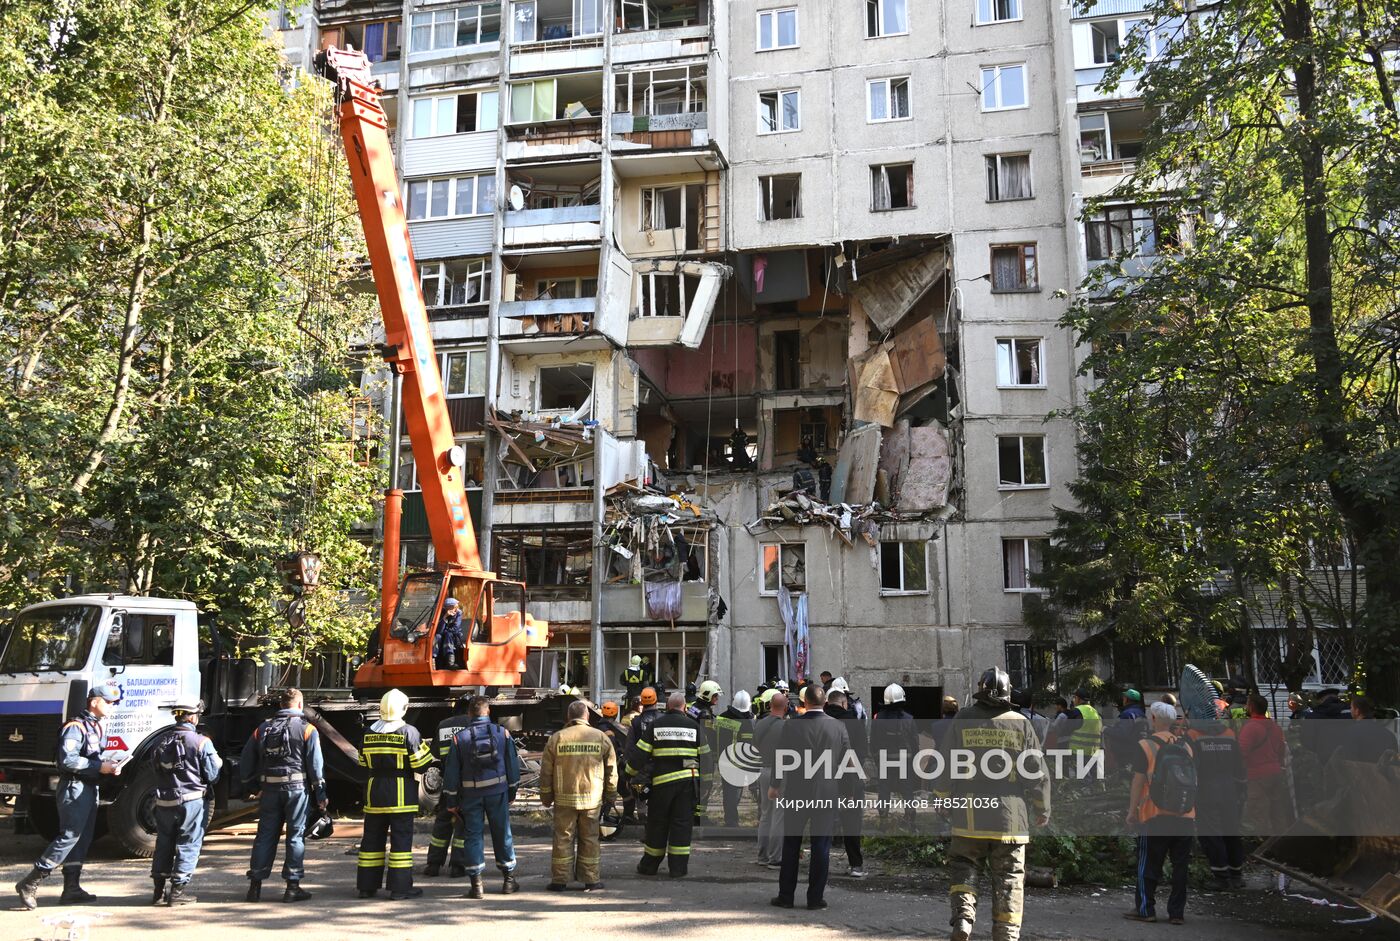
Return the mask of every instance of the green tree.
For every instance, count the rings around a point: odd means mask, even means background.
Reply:
[[[326,556],[326,596],[347,599],[372,593],[369,548],[352,538],[356,522],[373,518],[373,471],[349,456],[354,370],[349,343],[363,336],[371,306],[344,286],[362,249],[340,155],[326,132],[328,92],[319,82],[292,82],[265,30],[265,11],[231,0],[0,0],[5,29],[0,35],[0,330],[8,352],[0,378],[0,473],[0,605],[17,605],[67,589],[97,587],[194,599],[236,636],[284,638],[275,560],[291,548],[309,548]],[[310,626],[318,643],[357,643],[369,621],[357,607],[327,604]]]
[[[1162,0],[1149,4],[1150,29],[1139,30],[1103,83],[1109,89],[1132,79],[1154,119],[1135,171],[1110,198],[1149,207],[1153,224],[1121,232],[1121,256],[1093,270],[1066,322],[1093,351],[1086,365],[1099,379],[1082,410],[1084,479],[1075,489],[1082,508],[1061,516],[1062,547],[1052,550],[1045,581],[1052,591],[1041,627],[1063,626],[1067,617],[1107,620],[1117,630],[1163,636],[1185,611],[1196,636],[1220,638],[1234,623],[1236,651],[1248,654],[1250,615],[1270,600],[1288,627],[1290,675],[1296,678],[1318,620],[1349,630],[1373,691],[1400,702],[1400,448],[1397,253],[1392,228],[1400,218],[1400,168],[1393,70],[1384,54],[1400,37],[1400,21],[1387,5],[1256,1],[1188,5]],[[1365,589],[1310,577],[1309,544],[1341,542],[1354,543]],[[1166,514],[1178,514],[1195,536],[1181,553],[1147,537]],[[1145,228],[1166,251],[1149,266],[1134,258]],[[1148,58],[1148,33],[1170,39],[1168,56]],[[1178,452],[1164,465],[1155,457],[1164,449]]]

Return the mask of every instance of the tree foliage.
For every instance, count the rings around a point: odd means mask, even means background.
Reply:
[[[365,594],[372,584],[369,548],[351,537],[356,521],[373,518],[372,471],[350,459],[353,360],[347,353],[372,307],[344,289],[351,264],[362,251],[340,157],[325,132],[329,98],[317,82],[292,85],[275,48],[264,37],[264,12],[234,0],[0,0],[5,29],[0,32],[0,335],[6,340],[0,392],[0,606],[15,606],[70,589],[103,588],[192,599],[236,636],[286,638],[275,608],[282,593],[274,562],[290,548],[307,548],[326,556],[326,595]],[[316,643],[345,644],[362,637],[367,621],[348,604],[332,604],[309,624]]]
[[[1065,322],[1091,351],[1084,366],[1096,379],[1078,415],[1084,476],[1073,488],[1079,508],[1061,513],[1044,580],[1050,602],[1036,620],[1047,631],[1075,622],[1136,642],[1174,639],[1192,655],[1228,650],[1250,664],[1251,624],[1281,622],[1288,640],[1282,671],[1294,688],[1308,669],[1316,629],[1340,628],[1374,690],[1395,701],[1400,693],[1400,333],[1400,260],[1393,228],[1400,219],[1400,173],[1394,67],[1383,52],[1400,39],[1400,19],[1392,5],[1260,0],[1195,5],[1157,0],[1102,86],[1130,96],[1133,82],[1153,119],[1136,169],[1103,201],[1148,206],[1161,256],[1143,260],[1132,231],[1124,233],[1119,256],[1092,269]],[[1170,42],[1167,56],[1149,57],[1149,33]],[[1364,569],[1343,569],[1343,545]]]

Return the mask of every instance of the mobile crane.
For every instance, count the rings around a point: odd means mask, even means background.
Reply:
[[[528,650],[548,645],[548,626],[525,611],[525,586],[483,570],[465,494],[462,450],[455,445],[389,145],[387,123],[363,53],[330,48],[317,59],[320,72],[335,84],[338,117],[384,324],[386,361],[400,378],[404,411],[437,561],[437,571],[408,574],[399,585],[399,532],[403,491],[386,491],[380,621],[369,658],[357,668],[350,689],[304,689],[307,717],[322,733],[328,792],[334,805],[352,809],[364,788],[357,747],[384,691],[397,687],[410,695],[409,720],[430,740],[466,691],[496,695],[495,717],[531,745],[542,744],[542,734],[562,725],[565,699],[552,690],[522,688]],[[225,757],[225,770],[215,789],[215,806],[225,810],[237,794],[239,753],[257,723],[271,714],[272,668],[251,658],[234,658],[223,650],[215,625],[202,625],[191,601],[96,593],[42,602],[21,609],[0,654],[0,794],[16,797],[16,816],[46,838],[58,830],[54,795],[60,781],[54,758],[63,718],[81,710],[87,689],[104,682],[118,685],[123,697],[107,720],[108,749],[132,754],[128,771],[103,783],[100,829],[108,831],[130,852],[148,857],[154,850],[154,763],[147,759],[159,732],[173,721],[168,706],[201,697],[207,705],[201,729]],[[434,660],[433,637],[447,598],[456,598],[463,612],[464,661],[441,670]],[[437,768],[429,768],[421,793],[432,804],[442,784]]]

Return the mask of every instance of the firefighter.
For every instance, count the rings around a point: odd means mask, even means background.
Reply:
[[[194,903],[198,899],[186,892],[199,858],[205,833],[207,790],[219,777],[223,763],[211,740],[195,731],[203,704],[172,706],[175,725],[162,734],[152,750],[157,776],[155,815],[157,836],[151,871],[154,886],[152,904],[176,905]]]
[[[716,723],[715,706],[722,693],[721,685],[711,679],[700,684],[688,711],[688,715],[701,726],[710,753],[717,754],[718,740],[718,731]],[[699,781],[694,824],[700,824],[707,808],[713,785],[713,770],[703,770]]]
[[[668,697],[666,712],[646,725],[627,760],[630,768],[640,769],[639,776],[651,785],[643,846],[644,853],[637,867],[638,874],[657,875],[663,856],[667,861],[669,877],[677,878],[687,875],[698,786],[702,774],[709,771],[710,752],[701,726],[685,713],[685,696],[676,691]]]
[[[753,742],[753,721],[751,713],[751,698],[746,691],[741,690],[735,693],[730,705],[715,721],[718,739],[715,758],[730,746],[740,742]],[[738,806],[742,788],[722,781],[725,826],[732,827],[738,825]]]
[[[627,699],[631,700],[638,696],[645,685],[647,680],[646,671],[643,666],[642,659],[639,655],[633,655],[629,661],[628,667],[621,674],[621,684],[625,687]]]
[[[949,847],[951,941],[968,941],[976,915],[977,873],[986,864],[992,881],[993,941],[1017,941],[1022,921],[1026,850],[1032,819],[1038,827],[1048,824],[1050,784],[1039,749],[1039,741],[1031,722],[1011,704],[1009,675],[998,666],[983,672],[971,705],[960,710],[940,749],[947,769],[952,750],[965,750],[974,753],[973,769],[981,772],[962,777],[942,775],[935,784],[935,796],[967,805],[939,810],[951,820],[952,841]],[[1015,769],[1015,774],[994,776],[992,772],[1006,765]],[[990,759],[987,752],[1000,753]]]
[[[1097,753],[1102,747],[1103,722],[1098,712],[1089,702],[1089,692],[1081,688],[1073,694],[1070,716],[1070,733],[1066,745],[1070,750],[1085,754]]]
[[[486,826],[490,829],[496,865],[503,875],[503,894],[515,893],[519,887],[513,875],[516,865],[508,805],[514,800],[521,773],[520,763],[513,739],[503,728],[490,721],[490,701],[482,697],[475,700],[471,709],[471,722],[453,739],[445,771],[444,798],[454,804],[463,819],[466,867],[472,883],[465,897],[475,899],[483,898],[484,840]]]
[[[404,718],[408,705],[408,696],[395,688],[384,694],[380,702],[380,717],[365,734],[358,762],[369,771],[364,808],[363,832],[358,857],[356,885],[360,899],[374,897],[386,881],[393,901],[422,896],[423,889],[413,886],[413,847],[414,823],[419,807],[416,773],[426,768],[433,760],[432,748]]]
[[[656,690],[652,687],[645,687],[640,693],[637,701],[641,710],[627,727],[628,733],[626,746],[619,756],[623,765],[622,786],[628,798],[624,803],[624,820],[638,820],[636,813],[638,804],[645,802],[645,782],[638,777],[641,765],[633,766],[631,760],[636,751],[637,744],[649,728],[662,714],[658,704]]]
[[[318,732],[303,714],[303,697],[300,691],[291,687],[278,695],[280,711],[260,725],[245,745],[239,763],[245,791],[257,791],[259,803],[258,827],[250,859],[248,902],[260,902],[262,882],[270,876],[282,827],[286,828],[284,864],[282,874],[286,884],[283,902],[297,902],[312,898],[300,885],[304,874],[304,835],[310,798],[325,810],[323,762]]]
[[[461,817],[455,814],[451,801],[439,798],[423,875],[431,877],[438,876],[445,861],[450,859],[449,878],[463,878],[466,874],[463,827]],[[461,711],[441,721],[438,725],[434,747],[436,758],[445,767],[451,745],[457,733],[467,726],[471,719],[469,712],[475,695],[461,697],[458,704]]]
[[[56,867],[63,866],[64,886],[60,900],[68,904],[95,901],[97,897],[81,889],[80,875],[95,826],[98,803],[98,783],[102,775],[120,774],[120,764],[101,757],[106,741],[104,719],[120,699],[120,691],[115,685],[105,684],[91,688],[87,694],[85,710],[68,721],[60,732],[56,762],[60,773],[57,794],[59,832],[25,877],[16,884],[15,889],[25,907],[32,910],[37,907],[38,886]]]
[[[915,780],[908,758],[920,750],[919,733],[912,712],[907,708],[905,691],[901,685],[891,682],[883,692],[883,704],[872,721],[869,737],[869,743],[879,776],[877,786],[879,819],[883,822],[887,820],[890,813],[892,793],[897,792],[904,802],[904,816],[908,824],[913,825],[915,814],[913,803]]]
[[[546,889],[553,891],[564,891],[576,871],[586,891],[601,890],[599,815],[604,804],[611,807],[617,798],[617,763],[615,750],[607,733],[589,726],[587,705],[580,700],[568,705],[565,728],[550,736],[542,757],[540,773],[540,800],[543,807],[554,807],[551,880]]]
[[[435,666],[439,669],[463,669],[465,665],[463,658],[465,648],[462,611],[458,599],[449,596],[444,603],[440,620],[434,641],[434,652]]]

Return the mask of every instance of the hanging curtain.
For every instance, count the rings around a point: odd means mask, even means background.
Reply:
[[[1017,157],[999,159],[999,192],[1002,199],[1011,199],[1028,198],[1032,195],[1031,190],[1029,159]]]
[[[887,168],[883,166],[876,168],[874,183],[874,209],[879,210],[887,210],[892,207],[891,192]]]
[[[790,676],[794,681],[800,677],[806,677],[810,662],[810,639],[808,627],[808,600],[805,592],[791,593],[786,586],[780,584],[777,599],[785,627],[784,636],[784,645]]]
[[[534,121],[545,121],[552,120],[555,115],[555,97],[556,83],[553,79],[534,82]]]
[[[992,283],[994,288],[1006,290],[1013,290],[1021,287],[1023,280],[1019,252],[1013,248],[994,251],[992,258]]]

